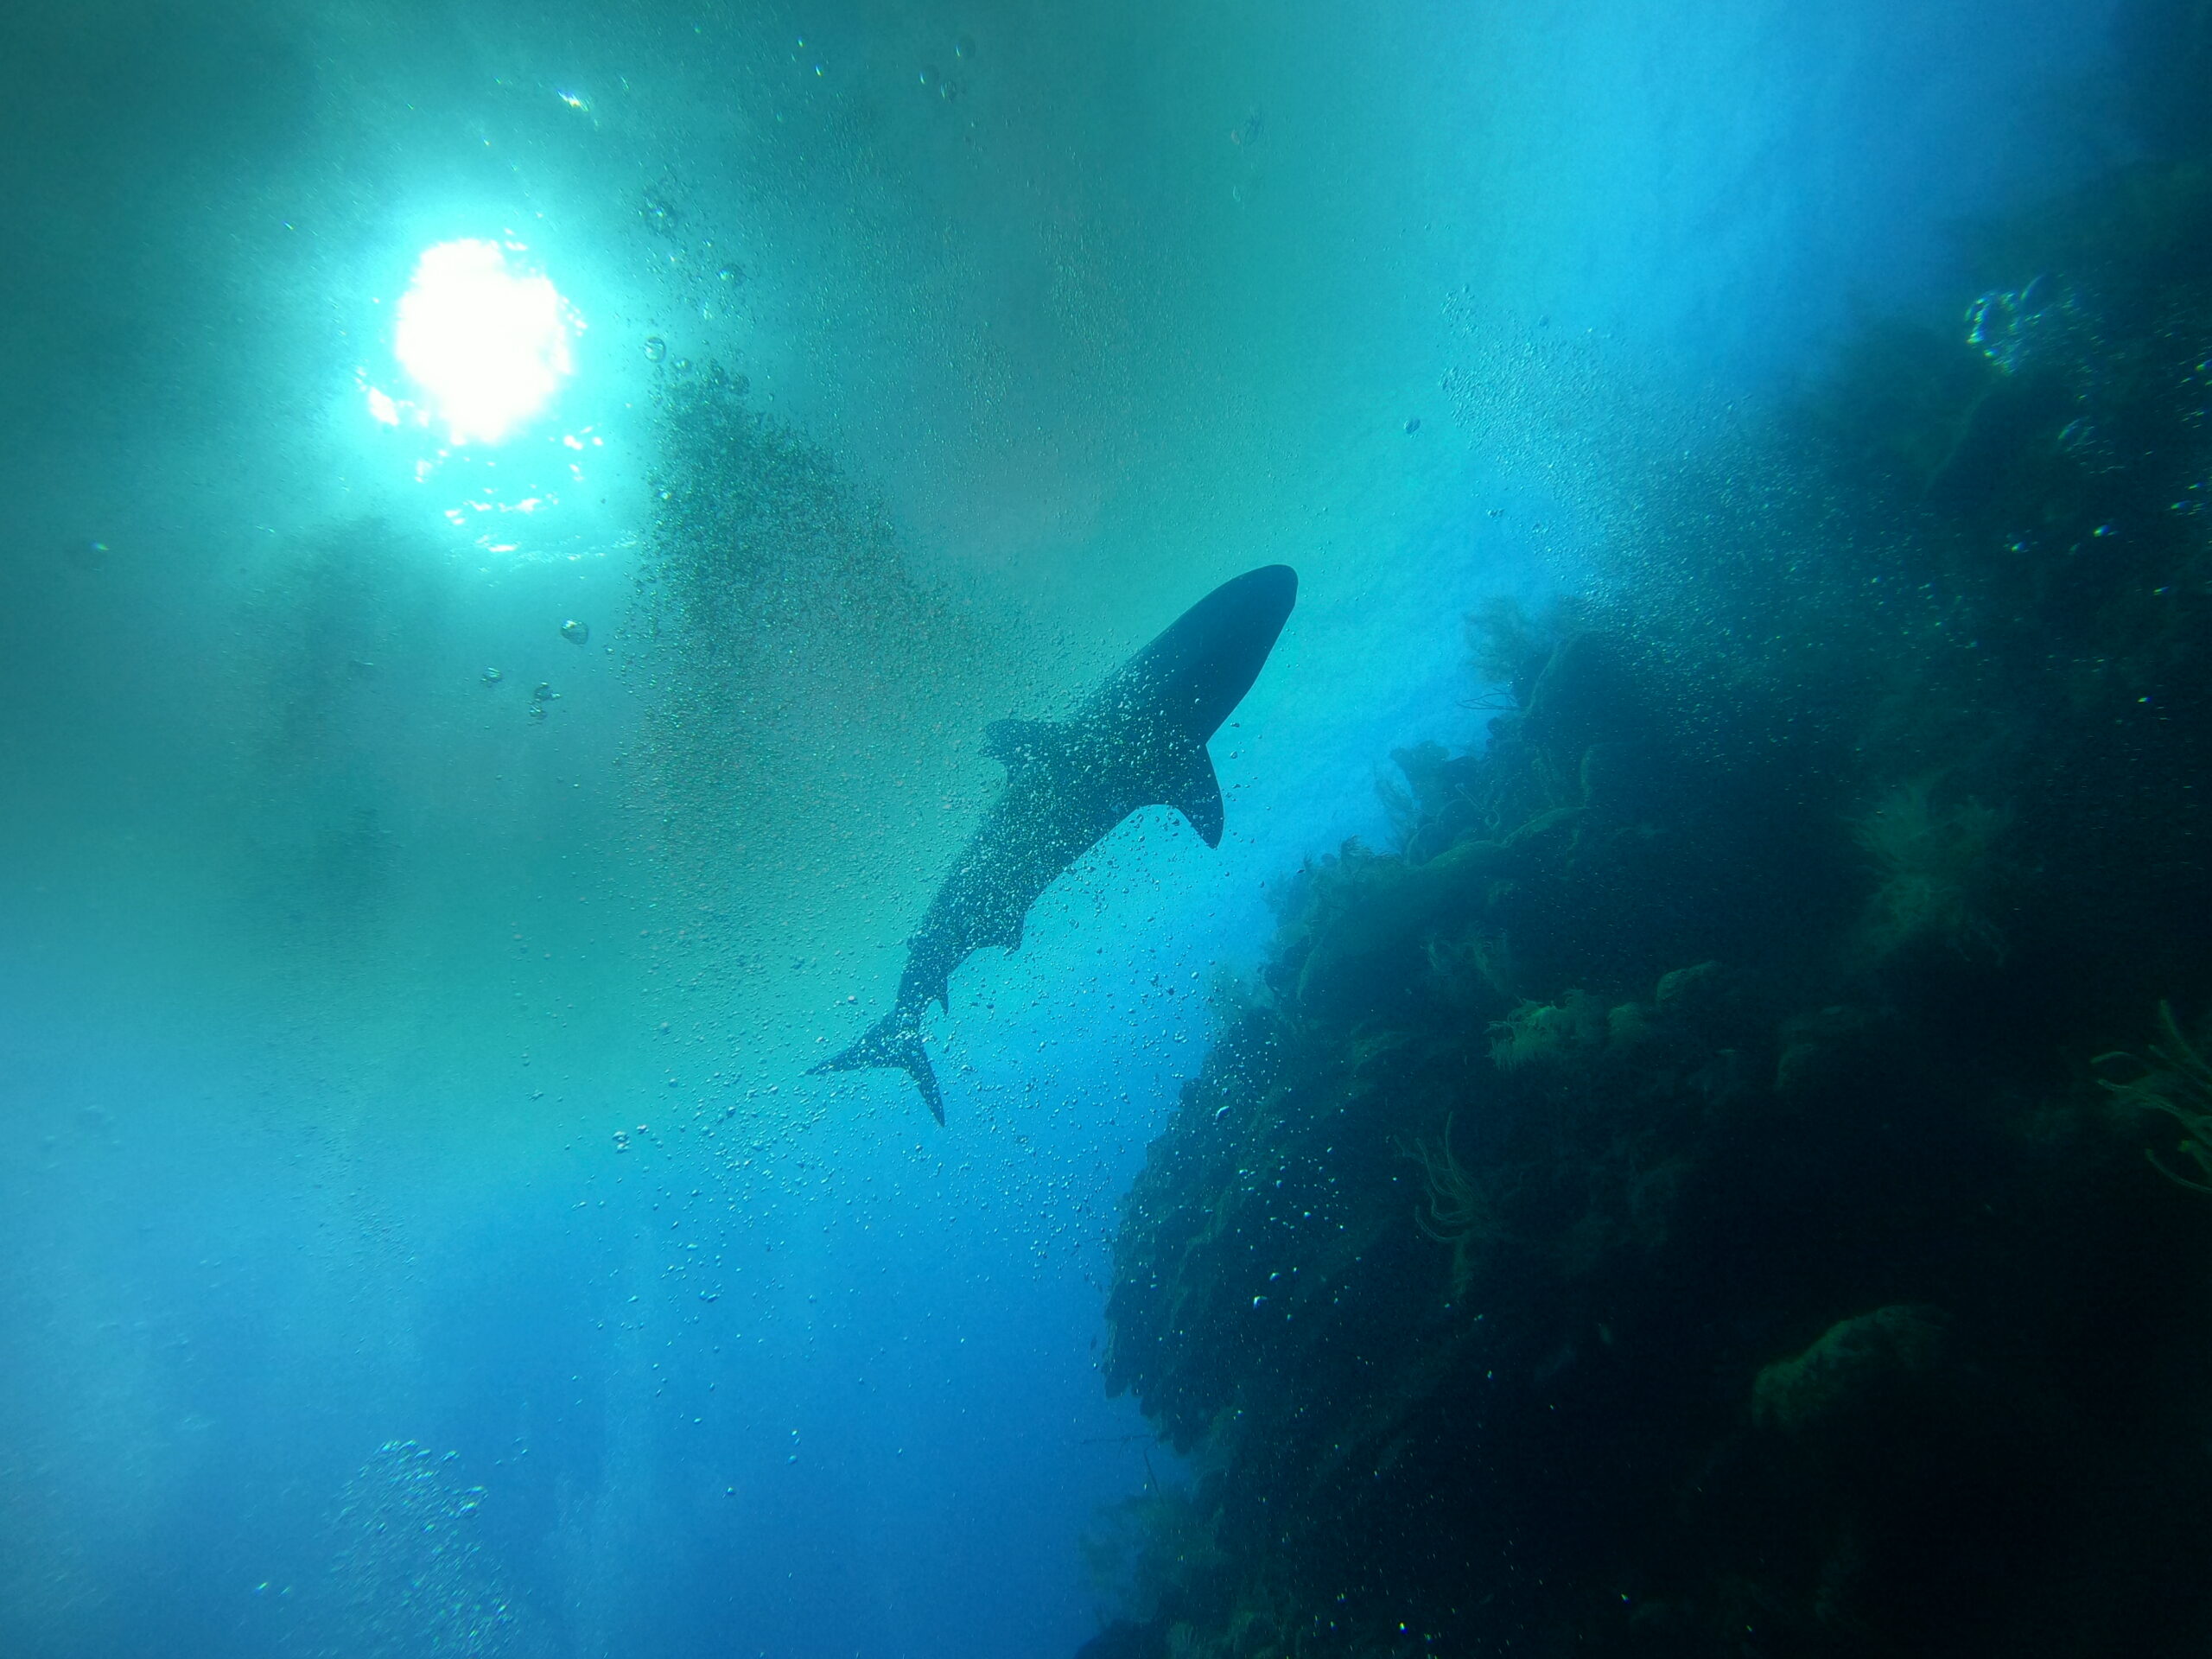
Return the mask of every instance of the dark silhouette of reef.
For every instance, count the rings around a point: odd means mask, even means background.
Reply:
[[[1116,1246],[1108,1375],[1200,1471],[1135,1604],[1087,1652],[1123,1659],[1416,1655],[2199,1655],[2211,1649],[2212,1198],[2199,1189],[2212,912],[2204,817],[2212,756],[2212,167],[2170,78],[2144,69],[2166,150],[1991,238],[1989,282],[1955,329],[1878,331],[1786,424],[1799,466],[1892,538],[1840,535],[1811,592],[1778,590],[1774,564],[1710,548],[1689,501],[1671,533],[1700,585],[1695,620],[1593,612],[1526,648],[1512,701],[1478,752],[1406,751],[1403,843],[1316,860],[1294,885],[1263,971],[1220,1008],[1220,1035],[1130,1192]],[[1817,628],[1832,655],[1784,645]]]

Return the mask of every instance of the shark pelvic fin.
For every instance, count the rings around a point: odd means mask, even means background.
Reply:
[[[1168,757],[1160,773],[1160,792],[1151,797],[1177,810],[1186,818],[1210,848],[1218,848],[1224,828],[1224,808],[1218,779],[1204,743],[1192,742],[1179,746]]]
[[[936,1121],[941,1125],[946,1121],[940,1091],[912,1016],[895,1008],[839,1053],[810,1068],[810,1074],[882,1067],[905,1070],[912,1076]]]

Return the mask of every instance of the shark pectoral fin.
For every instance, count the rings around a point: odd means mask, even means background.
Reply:
[[[940,1091],[919,1035],[917,1022],[911,1015],[896,1010],[878,1021],[846,1049],[809,1069],[810,1074],[880,1067],[906,1070],[912,1077],[938,1123],[946,1121]]]
[[[1210,848],[1218,848],[1224,827],[1224,808],[1217,778],[1205,744],[1194,742],[1178,749],[1165,769],[1164,787],[1157,798],[1182,813]]]
[[[1064,726],[1047,721],[1012,718],[988,722],[983,729],[983,753],[1004,764],[1010,773],[1029,766],[1048,761],[1065,750],[1068,735]]]

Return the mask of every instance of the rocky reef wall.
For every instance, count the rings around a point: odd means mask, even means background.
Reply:
[[[1488,643],[1511,642],[1512,702],[1477,752],[1407,751],[1401,844],[1315,859],[1292,887],[1264,969],[1224,999],[1223,1033],[1129,1194],[1116,1249],[1109,1377],[1201,1471],[1144,1568],[1147,1595],[1090,1649],[1109,1655],[2202,1653],[2212,1637],[2212,1594],[2196,1567],[2212,1535],[2212,1192],[2192,1189],[2212,1111],[2201,1022],[2212,1003],[2212,868],[2203,833],[2212,730],[2212,159],[2147,67],[2160,138],[2097,188],[1991,233],[1955,323],[1878,327],[1768,435],[1812,499],[1851,505],[1802,528],[1819,574],[1795,586],[1773,550],[1717,547],[1688,491],[1660,537],[1684,607],[1592,602],[1545,627],[1488,618]],[[2165,27],[2198,39],[2202,8],[2166,7]]]

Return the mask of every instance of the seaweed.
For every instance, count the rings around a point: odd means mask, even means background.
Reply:
[[[2212,1643],[2212,1452],[2197,1428],[2212,1335],[2211,1063],[2166,1003],[2142,1053],[2106,1051],[2162,990],[2212,982],[2204,777],[2212,774],[2212,143],[2171,103],[2158,130],[2175,143],[1991,232],[1947,315],[1879,326],[1772,435],[1789,460],[1768,508],[1715,507],[1690,478],[1653,512],[1633,571],[1564,628],[1494,604],[1467,622],[1475,698],[1495,715],[1479,747],[1401,748],[1389,851],[1351,843],[1310,861],[1279,898],[1277,934],[1132,1185],[1116,1243],[1107,1380],[1210,1471],[1195,1492],[1215,1553],[1126,1651],[1176,1655],[2192,1653]],[[2175,1125],[2179,1142],[2143,1170],[2142,1112]],[[2196,63],[2212,12],[2171,0]],[[1633,579],[1671,573],[1695,602],[1658,602]],[[1718,540],[1739,521],[1774,531],[1764,549]]]
[[[2212,1066],[2182,1031],[2167,1001],[2160,1001],[2157,1014],[2164,1040],[2149,1046],[2148,1058],[2123,1051],[2100,1055],[2093,1065],[2125,1061],[2139,1067],[2139,1076],[2125,1081],[2101,1080],[2101,1086],[2124,1104],[2172,1117],[2185,1133],[2177,1150],[2195,1165],[2204,1179],[2193,1179],[2174,1170],[2150,1148],[2145,1156],[2159,1173],[2182,1186],[2212,1194]]]
[[[1422,1137],[1400,1145],[1401,1154],[1418,1165],[1422,1173],[1423,1198],[1414,1212],[1414,1224],[1426,1236],[1452,1249],[1451,1296],[1455,1300],[1465,1295],[1482,1270],[1484,1252],[1498,1237],[1502,1228],[1500,1199],[1484,1179],[1471,1173],[1455,1154],[1452,1144],[1453,1116],[1448,1113],[1433,1144]]]
[[[1945,1014],[1964,982],[1993,997],[2024,983],[2017,961],[1982,939],[1979,905],[2028,906],[2029,887],[1982,879],[2001,831],[2012,861],[2035,858],[2001,813],[1908,776],[1878,794],[1880,817],[1797,819],[1805,841],[1744,861],[1705,860],[1669,831],[1703,809],[1693,791],[1647,797],[1640,839],[1669,848],[1664,881],[1620,880],[1608,828],[1584,798],[1554,805],[1560,768],[1521,714],[1458,772],[1452,798],[1492,804],[1435,850],[1347,849],[1309,866],[1284,907],[1273,962],[1243,997],[1130,1192],[1116,1245],[1107,1379],[1213,1471],[1200,1491],[1215,1552],[1130,1653],[1342,1655],[1538,1647],[1647,1652],[1931,1650],[1914,1633],[2053,1654],[2116,1644],[2154,1650],[2212,1633],[2212,1597],[2129,1602],[2121,1582],[2212,1537],[2212,1455],[2188,1435],[2192,1379],[2212,1357],[2212,1258],[2201,1218],[2146,1209],[2126,1185],[2125,1136],[2056,1045],[2024,1046],[2016,1016],[1957,1025]],[[1949,980],[1866,945],[1868,910],[1847,901],[1854,854],[1876,917],[1905,912],[1891,883],[1935,889],[1908,906]],[[1825,918],[1783,947],[1731,913],[1780,872],[1837,887],[1825,900],[1752,907],[1766,918]],[[2144,1080],[2106,1087],[2139,1105],[2180,1100],[2202,1080],[2171,1033]],[[1611,932],[1528,937],[1579,912],[1594,888],[1611,908]],[[1646,974],[1656,942],[1690,937],[1738,946]],[[2113,1478],[2137,1495],[2113,1512]]]
[[[1874,866],[1879,882],[1862,923],[1860,947],[1877,963],[1916,946],[1932,946],[1963,957],[2002,961],[2005,947],[2001,931],[1991,917],[1995,851],[2010,820],[2008,813],[1971,798],[1940,807],[1933,801],[1933,780],[1920,778],[1895,789],[1854,825],[1854,837]]]

